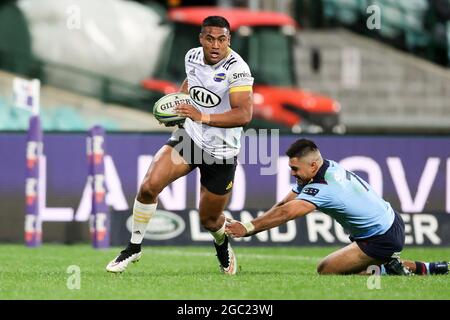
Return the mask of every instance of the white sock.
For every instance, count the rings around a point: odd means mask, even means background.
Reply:
[[[386,269],[384,265],[381,265],[380,267],[381,271],[380,269],[380,275],[387,275]]]
[[[225,222],[222,227],[218,230],[213,232],[211,230],[210,232],[211,234],[214,238],[214,240],[217,245],[222,245],[225,240]]]
[[[130,242],[134,244],[140,244],[142,241],[148,224],[150,220],[154,214],[156,210],[157,204],[144,204],[135,199],[133,210],[132,233]]]
[[[426,267],[427,276],[428,275],[430,274],[430,268],[429,270],[430,263],[424,263]]]

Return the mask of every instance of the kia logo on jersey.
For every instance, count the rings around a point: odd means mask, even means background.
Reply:
[[[210,91],[205,88],[197,86],[193,86],[195,87],[191,87],[189,91],[191,99],[195,101],[196,103],[202,107],[209,108],[211,108],[216,106],[221,102],[221,98],[214,93]]]

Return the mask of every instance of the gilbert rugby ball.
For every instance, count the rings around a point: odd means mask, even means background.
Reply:
[[[176,121],[181,121],[185,119],[185,117],[179,116],[175,111],[175,106],[182,104],[192,104],[191,100],[189,95],[184,93],[172,93],[164,96],[157,101],[154,105],[153,109],[153,113],[156,119],[160,122],[164,123]]]

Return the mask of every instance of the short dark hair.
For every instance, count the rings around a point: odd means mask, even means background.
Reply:
[[[318,151],[318,147],[317,146],[313,141],[305,139],[300,139],[296,141],[287,149],[286,154],[289,158],[297,157],[300,158],[305,156],[314,151]]]
[[[206,27],[213,27],[226,28],[230,34],[230,25],[228,21],[224,17],[220,16],[209,16],[203,20],[201,27],[201,32],[203,32],[203,29]]]

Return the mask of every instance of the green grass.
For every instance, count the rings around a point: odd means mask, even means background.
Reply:
[[[105,271],[105,266],[121,249],[115,248],[104,250],[96,250],[87,245],[66,246],[45,244],[39,248],[27,248],[21,245],[0,245],[0,299],[174,299],[291,299],[295,300],[316,299],[450,299],[450,276],[408,277],[381,277],[381,289],[369,290],[367,286],[368,276],[318,276],[315,271],[318,260],[336,249],[331,247],[285,248],[255,248],[234,246],[241,269],[239,274],[234,277],[228,277],[219,273],[213,247],[145,247],[143,258],[136,264],[130,265],[124,274],[110,274]],[[406,248],[402,254],[403,258],[431,261],[448,259],[450,255],[450,248]],[[67,268],[73,264],[80,268],[81,288],[72,290],[68,289],[67,284],[73,274],[67,273]]]

